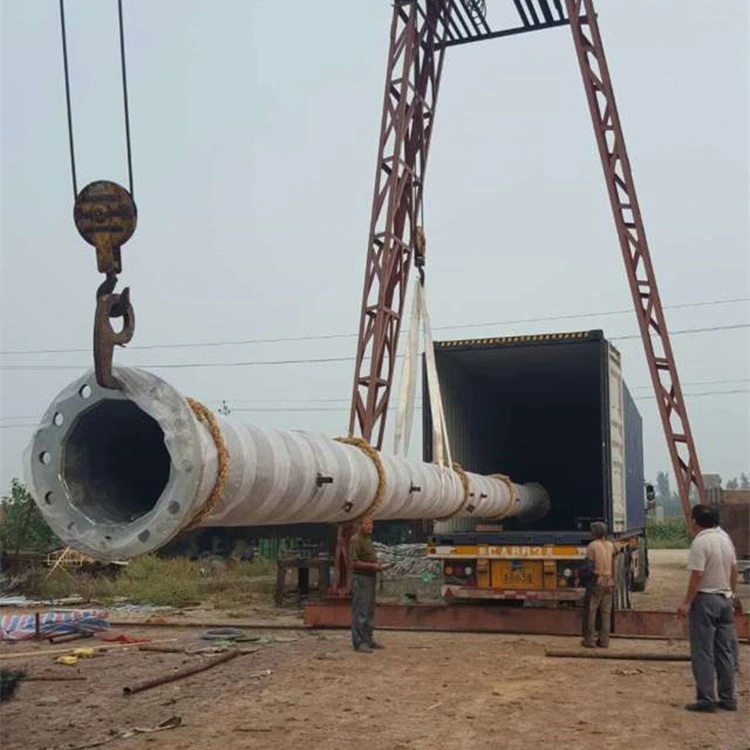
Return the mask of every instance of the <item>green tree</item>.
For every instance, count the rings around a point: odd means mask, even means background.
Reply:
[[[740,476],[740,489],[745,490],[750,490],[750,480],[746,474],[742,473]]]
[[[672,495],[669,476],[666,472],[659,471],[656,476],[656,491],[657,499],[663,503],[669,500]]]
[[[737,490],[739,487],[739,483],[736,477],[727,482],[726,487],[727,490]]]
[[[656,503],[664,509],[664,514],[665,518],[681,518],[683,515],[682,507],[678,493],[672,490],[669,475],[666,471],[658,471],[656,477]]]
[[[29,550],[46,552],[60,545],[60,541],[52,531],[44,519],[32,496],[22,482],[13,477],[9,493],[3,497],[0,506],[0,549],[3,553],[12,555],[21,550]]]

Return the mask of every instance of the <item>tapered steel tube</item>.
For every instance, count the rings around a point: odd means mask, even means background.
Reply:
[[[341,523],[371,511],[375,519],[437,519],[457,515],[496,519],[512,517],[528,520],[546,514],[550,501],[539,485],[517,485],[502,477],[488,477],[377,453],[313,433],[262,428],[216,417],[218,432],[213,436],[182,395],[161,379],[142,370],[118,368],[115,373],[124,390],[101,389],[92,371],[64,389],[53,402],[31,440],[26,456],[27,480],[45,519],[64,542],[100,560],[125,559],[157,549],[197,521],[199,526],[242,526],[318,522]],[[225,476],[219,477],[219,457],[228,454]],[[218,480],[221,491],[214,506],[210,499]]]

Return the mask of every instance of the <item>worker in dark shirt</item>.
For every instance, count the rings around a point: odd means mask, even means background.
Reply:
[[[384,567],[378,560],[371,538],[373,522],[371,517],[365,516],[360,521],[358,532],[352,538],[350,544],[350,563],[353,571],[352,580],[352,619],[351,623],[352,641],[355,651],[362,653],[372,653],[372,649],[380,649],[384,647],[373,640],[373,623],[375,611],[376,587],[377,573]]]

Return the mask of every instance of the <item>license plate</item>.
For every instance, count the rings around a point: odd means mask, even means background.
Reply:
[[[503,586],[514,587],[531,586],[533,583],[533,575],[531,572],[515,571],[503,573],[502,580]]]
[[[542,588],[542,563],[538,561],[501,560],[493,561],[492,578],[492,587],[497,588],[519,589],[524,588]]]

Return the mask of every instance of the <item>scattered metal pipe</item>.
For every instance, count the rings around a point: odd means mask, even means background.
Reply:
[[[685,653],[666,653],[644,652],[613,652],[598,650],[585,651],[568,649],[553,649],[547,648],[545,651],[545,657],[566,658],[576,658],[593,659],[639,661],[674,661],[681,662],[690,661],[690,655]]]
[[[241,424],[194,408],[171,386],[151,373],[129,368],[114,369],[121,390],[102,388],[91,371],[68,386],[54,399],[32,439],[26,454],[28,484],[45,518],[63,542],[101,560],[123,560],[158,549],[183,530],[192,526],[242,526],[316,522],[339,523],[355,519],[369,511],[377,519],[438,519],[456,515],[492,519],[512,517],[527,521],[545,514],[549,506],[547,494],[539,485],[519,485],[502,476],[485,476],[375,452],[366,445],[346,444],[315,433],[284,431]]]
[[[240,651],[234,650],[220,654],[214,658],[205,660],[199,664],[187,667],[165,675],[128,686],[123,687],[123,694],[130,695],[190,676],[231,660],[241,655]]]

